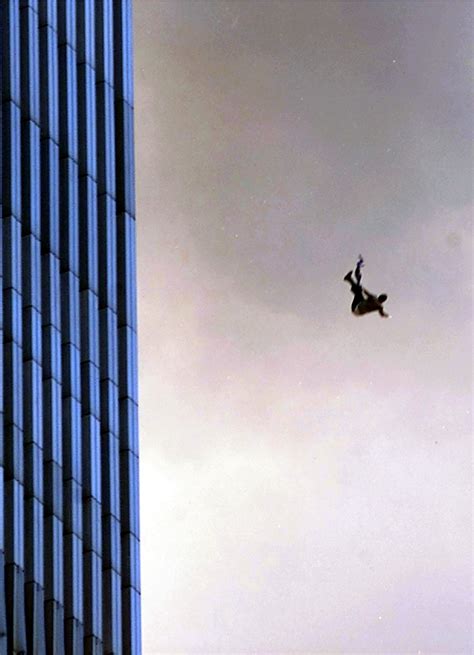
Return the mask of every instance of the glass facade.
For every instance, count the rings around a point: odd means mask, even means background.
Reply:
[[[0,344],[0,653],[125,653],[141,653],[140,624],[135,241],[132,46],[131,0],[0,0],[1,120]]]

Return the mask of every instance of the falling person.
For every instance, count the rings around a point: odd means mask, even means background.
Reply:
[[[390,315],[385,312],[383,308],[383,304],[387,299],[387,294],[382,294],[376,296],[367,291],[361,284],[361,269],[364,265],[363,257],[359,255],[355,271],[355,282],[352,276],[352,271],[349,271],[344,278],[351,286],[351,290],[354,296],[351,308],[352,312],[355,316],[360,316],[372,312],[377,311],[381,317],[390,318]]]

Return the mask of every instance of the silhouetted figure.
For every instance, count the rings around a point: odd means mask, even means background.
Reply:
[[[383,308],[383,304],[387,299],[387,294],[382,294],[375,296],[361,286],[361,269],[364,265],[363,257],[359,255],[355,271],[355,282],[352,277],[352,271],[349,271],[344,278],[351,286],[351,290],[354,296],[351,308],[352,312],[355,316],[360,316],[377,310],[381,317],[390,318]]]

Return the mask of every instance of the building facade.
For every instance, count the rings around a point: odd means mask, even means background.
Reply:
[[[140,621],[135,244],[132,41],[131,0],[0,0],[1,115],[0,350],[0,653],[50,653],[54,654],[113,653],[135,654],[141,652]]]

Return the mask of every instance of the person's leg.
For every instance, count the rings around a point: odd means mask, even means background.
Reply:
[[[354,298],[351,307],[351,311],[353,312],[355,311],[357,307],[363,299],[363,296],[358,294],[354,294]]]
[[[351,307],[351,311],[354,312],[358,304],[364,299],[362,287],[353,280],[352,275],[352,271],[350,271],[343,279],[348,282],[351,286],[351,291],[354,296],[353,301]]]
[[[352,271],[350,271],[344,276],[344,280],[351,284],[351,285],[356,283],[352,280]]]
[[[360,255],[359,258],[356,264],[355,275],[356,280],[358,286],[361,286],[361,279],[362,275],[361,273],[361,269],[364,265],[364,263],[363,259]]]

